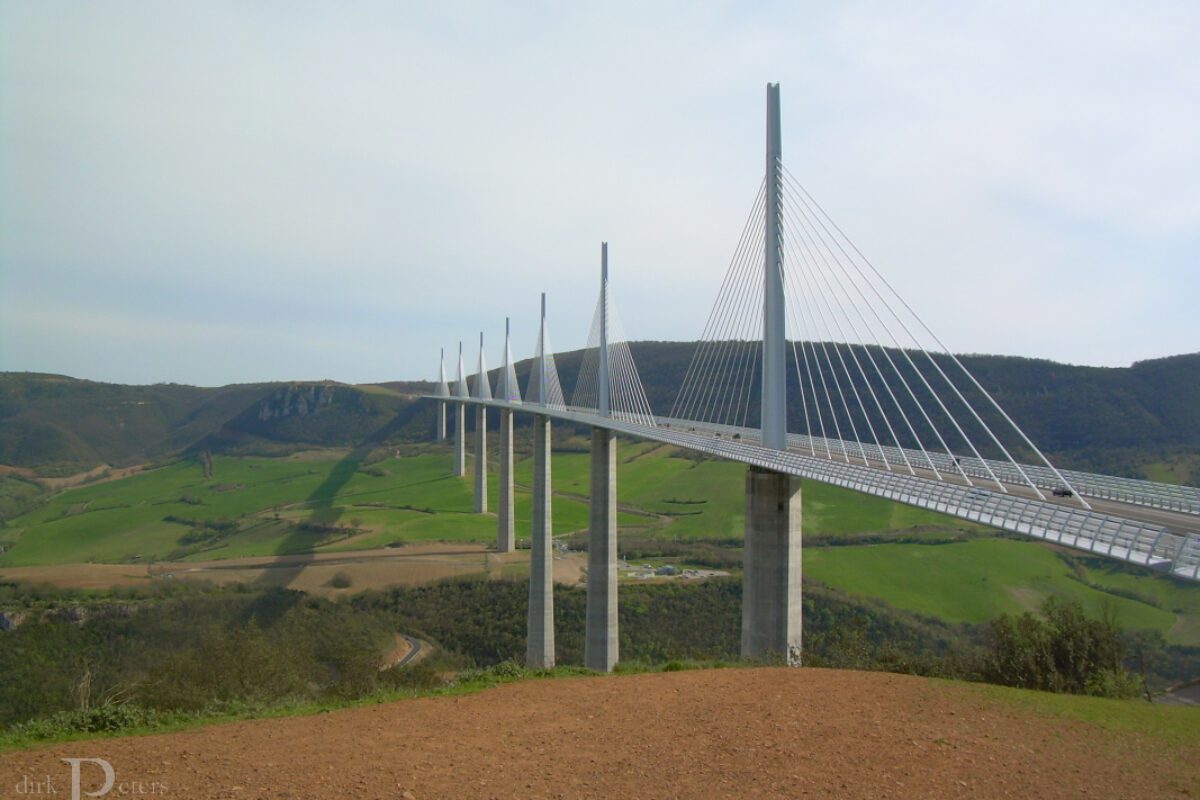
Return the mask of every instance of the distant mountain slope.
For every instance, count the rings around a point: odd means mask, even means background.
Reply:
[[[279,445],[354,446],[367,442],[398,439],[405,440],[427,437],[432,429],[432,407],[418,402],[415,395],[405,394],[379,386],[360,387],[334,383],[274,384],[270,390],[195,445],[225,451],[253,448],[261,450],[264,443]],[[416,417],[428,423],[423,425],[412,424]]]
[[[1200,353],[1137,362],[1126,369],[1068,365],[1040,359],[985,355],[961,355],[960,360],[1040,448],[1052,456],[1061,466],[1158,479],[1170,477],[1149,474],[1147,467],[1173,462],[1181,466],[1174,477],[1194,483],[1200,476]],[[664,415],[670,414],[696,348],[695,342],[634,342],[630,347],[654,412]],[[574,388],[583,351],[555,354],[567,400]],[[795,399],[799,388],[794,378],[790,382],[789,429],[804,430],[803,408]],[[998,416],[972,387],[960,386],[991,425],[998,424]],[[520,385],[526,386],[531,359],[516,364]],[[757,425],[757,391],[751,392],[748,424]],[[915,387],[919,385],[895,350],[889,350]],[[844,430],[850,427],[840,409],[837,418]],[[880,418],[873,412],[872,421],[883,431]],[[947,357],[937,358],[947,371]],[[824,420],[832,435],[832,419]],[[924,399],[928,393],[918,388],[917,393]],[[905,446],[913,445],[901,434]],[[882,397],[882,387],[874,384]]]
[[[360,387],[331,383],[250,384],[208,388],[169,384],[134,386],[100,383],[61,376],[29,373],[0,373],[0,464],[33,469],[44,475],[72,474],[103,464],[121,466],[173,456],[195,448],[242,449],[256,445],[352,445],[374,436],[392,437],[420,407],[407,396],[377,387]]]
[[[434,390],[432,382],[413,381],[357,386],[327,382],[249,384],[202,388],[172,384],[126,386],[32,373],[0,373],[0,465],[33,468],[44,474],[68,474],[106,463],[118,466],[166,457],[192,449],[276,451],[299,446],[355,446],[369,440],[424,440],[432,435],[433,406],[415,399]],[[1034,359],[966,354],[961,360],[1040,447],[1063,466],[1122,474],[1194,482],[1200,475],[1200,357],[1200,353],[1139,362],[1127,368],[1081,367]],[[662,416],[670,413],[697,345],[685,342],[635,342],[631,348],[653,409]],[[576,381],[582,350],[555,355],[568,401]],[[802,405],[792,400],[789,411],[791,430],[804,430]],[[520,384],[526,387],[531,361],[527,359],[515,365]],[[756,425],[757,395],[751,393],[749,424]],[[849,430],[848,420],[838,416],[844,429]],[[490,373],[494,387],[499,370]]]
[[[28,373],[0,373],[0,463],[13,466],[39,468],[42,472],[64,474],[104,463],[121,466],[167,455],[184,448],[215,429],[267,390],[267,384],[236,385],[210,389],[171,384],[132,386],[85,381],[63,376]]]

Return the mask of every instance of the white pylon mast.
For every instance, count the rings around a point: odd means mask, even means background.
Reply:
[[[446,378],[446,374],[444,356],[444,348],[441,348],[440,355],[439,375],[438,394],[441,397],[448,397],[450,393]]]
[[[482,331],[479,338],[480,344],[477,375],[476,392],[476,397],[480,399],[492,399],[492,394],[488,377],[484,352],[484,335]]]
[[[786,319],[784,303],[782,237],[780,195],[782,177],[779,84],[767,84],[767,106],[765,204],[764,289],[761,417],[762,443],[764,447],[780,450],[787,450],[786,401]]]
[[[468,397],[469,393],[467,389],[467,384],[465,370],[465,365],[463,355],[463,345],[460,339],[459,348],[458,373],[458,379],[456,387],[456,396],[461,397]]]
[[[602,241],[601,260],[600,335],[598,349],[598,415],[605,417],[610,416],[610,380],[608,338],[608,270],[607,243]]]
[[[539,351],[537,355],[538,360],[536,366],[538,372],[537,389],[537,396],[533,398],[535,402],[544,406],[548,403],[547,371],[546,350],[546,295],[543,291],[541,295],[541,309],[539,339]]]
[[[511,401],[511,388],[509,384],[509,372],[511,359],[510,342],[510,320],[506,316],[505,327],[504,362],[502,370],[500,374],[500,384],[498,389],[500,400]]]

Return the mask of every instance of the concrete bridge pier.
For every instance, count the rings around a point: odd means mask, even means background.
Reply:
[[[533,669],[549,669],[555,665],[554,611],[553,594],[551,489],[551,420],[546,416],[536,414],[533,418],[534,439],[533,496],[531,558],[528,612],[526,666]]]
[[[799,665],[801,657],[801,579],[802,563],[801,544],[802,516],[800,479],[787,475],[751,466],[746,473],[744,562],[741,651],[742,657],[782,661],[788,665]]]
[[[503,408],[500,412],[500,429],[499,500],[496,549],[498,553],[507,553],[515,550],[514,498],[513,491],[513,425],[512,410]]]
[[[453,474],[457,477],[463,477],[465,473],[465,432],[466,412],[465,403],[454,403],[455,421],[455,445]]]
[[[477,408],[476,417],[475,442],[475,492],[473,509],[475,513],[486,513],[488,509],[487,486],[487,407],[482,405]]]
[[[591,485],[585,647],[585,667],[610,673],[619,659],[618,620],[616,437],[612,431],[597,427],[592,429],[591,452]]]
[[[440,443],[445,441],[447,437],[447,403],[444,401],[438,401],[437,406],[436,437],[436,441]]]

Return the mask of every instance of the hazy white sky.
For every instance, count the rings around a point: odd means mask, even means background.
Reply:
[[[552,339],[561,350],[584,345],[595,296],[600,239],[609,240],[614,293],[631,339],[692,339],[699,336],[762,174],[764,84],[782,83],[785,163],[954,350],[1028,355],[1102,366],[1200,349],[1200,5],[1194,2],[622,3],[203,2],[6,0],[0,4],[0,369],[46,371],[120,382],[219,383],[273,379],[383,380],[434,376],[439,349],[488,336],[490,365],[498,364],[505,315],[513,316],[514,353],[524,358],[535,344],[538,292],[548,291]]]

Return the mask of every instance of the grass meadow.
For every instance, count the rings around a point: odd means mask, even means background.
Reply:
[[[190,561],[317,552],[339,552],[432,541],[489,543],[495,536],[495,517],[472,513],[473,477],[454,478],[448,448],[409,455],[331,451],[280,458],[215,456],[212,478],[205,478],[199,463],[185,460],[119,480],[60,492],[34,511],[10,520],[0,531],[0,567],[84,563],[142,563],[165,560]],[[999,537],[983,526],[819,483],[805,482],[803,502],[806,577],[854,594],[878,598],[900,608],[955,622],[982,622],[998,615],[1031,610],[1051,594],[1079,600],[1087,609],[1115,612],[1122,627],[1160,630],[1171,643],[1200,644],[1200,588],[1107,561],[1091,559],[1070,564],[1044,544]],[[744,467],[730,462],[684,458],[660,444],[620,442],[617,459],[621,530],[637,537],[734,543],[742,537]],[[586,529],[590,460],[581,439],[555,453],[553,461],[553,522],[556,536]],[[518,539],[531,527],[531,460],[518,458],[515,470]],[[489,508],[498,503],[496,480],[490,481]]]

